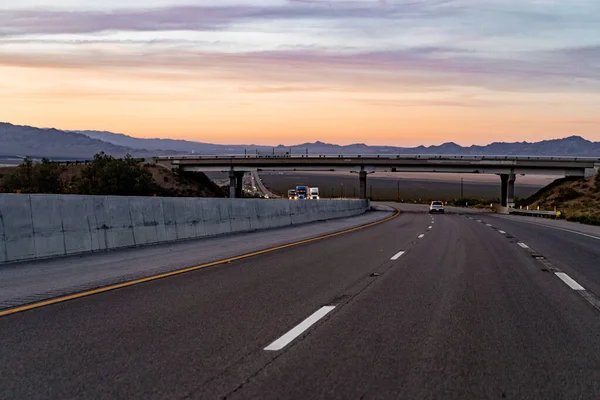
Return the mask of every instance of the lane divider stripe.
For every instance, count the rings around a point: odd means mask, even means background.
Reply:
[[[404,253],[405,255],[405,251],[401,251],[399,252],[392,257],[391,260],[396,260],[400,258]]]
[[[520,242],[516,244],[520,245],[519,246],[526,249],[530,247],[528,246],[524,243]]]
[[[278,351],[282,349],[307,330],[313,325],[333,310],[336,306],[324,306],[315,312],[310,316],[279,338],[263,349],[266,351]]]
[[[565,273],[561,272],[557,272],[554,274],[558,277],[573,290],[580,291],[585,290],[585,288],[583,287],[569,276]]]
[[[272,252],[279,250],[338,236],[348,233],[360,230],[387,222],[399,216],[401,211],[397,208],[395,213],[391,216],[384,219],[349,229],[325,235],[286,244],[221,260],[156,275],[90,290],[33,303],[0,311],[0,317],[59,303],[106,292],[135,285],[186,273],[210,267],[224,264]]]
[[[551,271],[560,279],[573,290],[582,297],[589,303],[598,311],[600,311],[600,300],[592,293],[587,290],[577,282],[570,277],[570,276],[563,272],[546,259],[544,258],[539,261],[548,268],[547,269]],[[533,250],[529,249],[532,254],[534,253]]]

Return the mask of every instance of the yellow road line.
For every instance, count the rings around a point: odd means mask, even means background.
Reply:
[[[42,301],[1,311],[0,312],[0,317],[67,301],[105,292],[135,285],[198,270],[218,265],[226,264],[235,261],[283,249],[317,241],[356,231],[377,225],[386,222],[395,218],[400,214],[400,210],[396,208],[396,212],[391,216],[382,220],[338,232],[274,247],[233,257],[195,266],[134,280],[86,291]]]

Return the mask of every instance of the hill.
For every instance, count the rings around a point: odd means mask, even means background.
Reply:
[[[142,149],[149,152],[164,151],[187,153],[219,154],[228,153],[234,154],[244,153],[245,149],[254,148],[259,148],[261,152],[272,148],[270,147],[249,145],[218,145],[207,143],[182,140],[153,138],[149,139],[137,138],[118,133],[114,133],[101,131],[70,131],[81,134],[93,139],[99,140],[116,145],[136,149]]]
[[[147,164],[141,167],[146,171],[150,173],[157,195],[171,197],[225,197],[226,193],[217,185],[208,178],[202,173],[194,173],[187,172],[179,174],[160,166]],[[81,191],[78,187],[78,182],[81,178],[85,165],[76,165],[72,164],[67,166],[60,166],[59,172],[62,183],[62,190],[58,191],[49,191],[50,193],[81,194],[89,194]],[[9,178],[13,175],[19,173],[19,168],[13,167],[4,167],[0,169],[0,192],[7,191],[3,184]],[[152,193],[148,193],[145,195],[152,195]],[[31,191],[32,194],[38,191]]]
[[[138,157],[148,157],[154,154],[169,154],[165,152],[150,152],[140,149],[117,145],[74,132],[64,131],[51,128],[45,129],[26,126],[19,126],[6,123],[0,123],[0,156],[11,156],[40,158],[45,157],[53,159],[85,159],[92,158],[97,153],[102,152],[120,157],[129,154]]]
[[[495,142],[485,146],[476,145],[464,147],[452,142],[434,146],[403,147],[385,146],[371,146],[360,143],[348,145],[341,145],[326,143],[319,141],[291,146],[238,145],[218,144],[181,140],[155,138],[151,139],[138,138],[118,133],[99,131],[66,131],[54,129],[44,129],[26,126],[18,126],[7,123],[0,123],[0,156],[31,156],[35,158],[87,159],[102,151],[108,154],[119,157],[128,153],[137,157],[150,157],[160,155],[187,154],[212,154],[216,155],[254,153],[265,154],[290,152],[294,154],[431,154],[474,155],[519,155],[542,156],[579,156],[600,157],[600,142],[593,142],[577,136],[531,143],[527,142],[508,143]]]
[[[551,210],[556,206],[566,219],[572,221],[596,224],[600,225],[600,172],[596,177],[582,178],[561,178],[536,193],[526,201],[530,208],[537,208],[538,206],[543,210]]]
[[[450,142],[435,146],[402,147],[388,146],[370,146],[362,143],[347,145],[340,145],[321,142],[305,143],[291,146],[231,145],[223,145],[181,140],[163,139],[148,139],[134,138],[126,135],[107,132],[89,131],[76,131],[89,137],[101,140],[118,145],[142,149],[172,151],[201,154],[242,154],[246,151],[252,153],[279,153],[290,152],[294,154],[416,154],[488,155],[581,156],[600,157],[600,142],[593,142],[577,136],[531,143],[527,142],[508,143],[500,142],[495,142],[485,146],[474,145],[466,147]]]

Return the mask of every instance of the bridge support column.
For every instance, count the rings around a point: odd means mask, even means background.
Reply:
[[[501,179],[501,186],[500,205],[503,207],[507,207],[508,191],[509,174],[502,174],[500,175]]]
[[[364,169],[363,167],[359,172],[359,191],[360,199],[364,200],[367,199],[367,173]]]
[[[516,175],[514,173],[510,173],[508,178],[507,199],[507,206],[510,207],[514,207],[514,199]]]
[[[243,171],[235,171],[231,170],[229,174],[230,181],[229,192],[229,198],[242,198],[243,190],[243,179],[245,172]]]

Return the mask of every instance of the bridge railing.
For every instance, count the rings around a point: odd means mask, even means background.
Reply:
[[[507,155],[452,155],[416,154],[310,154],[291,154],[287,153],[261,154],[247,153],[249,154],[215,154],[191,155],[163,156],[155,157],[156,160],[171,160],[234,159],[259,159],[312,158],[367,158],[390,159],[443,160],[502,161],[550,161],[583,162],[600,164],[600,158],[590,157],[545,156]]]

